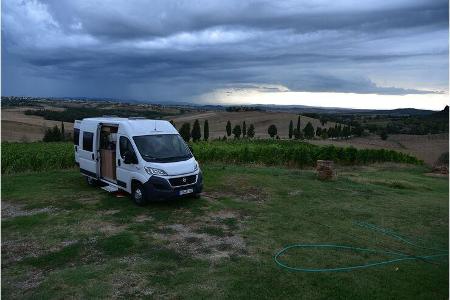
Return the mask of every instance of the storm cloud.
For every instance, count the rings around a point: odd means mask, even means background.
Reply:
[[[288,91],[317,92],[332,92],[392,95],[433,93],[448,93],[448,0],[340,1],[95,1],[91,0],[65,1],[10,0],[2,2],[2,95],[110,97],[145,100],[157,102],[172,101],[198,101],[202,95],[221,89],[255,86],[276,86]]]

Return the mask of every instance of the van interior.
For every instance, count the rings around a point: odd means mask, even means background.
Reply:
[[[118,125],[102,125],[100,133],[100,176],[104,179],[113,182],[117,182],[116,171],[116,152]]]

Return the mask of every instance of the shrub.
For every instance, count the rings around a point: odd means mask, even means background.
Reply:
[[[272,138],[277,135],[277,127],[273,124],[268,127],[268,131],[267,131],[271,138]]]

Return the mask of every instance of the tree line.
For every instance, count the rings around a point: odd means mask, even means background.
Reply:
[[[61,128],[60,128],[56,125],[55,125],[51,128],[47,128],[44,135],[43,140],[43,142],[55,142],[68,141],[72,140],[72,136],[71,133],[65,131],[64,124],[64,122],[61,122]]]
[[[299,114],[295,128],[293,121],[290,119],[288,135],[289,139],[313,139],[315,136],[323,139],[332,138],[348,138],[352,136],[361,136],[360,128],[337,124],[333,127],[326,128],[324,127],[320,127],[314,128],[311,122],[307,122],[306,126],[302,129],[301,117]],[[255,134],[255,128],[254,124],[247,125],[246,120],[233,126],[230,120],[228,120],[225,127],[225,134],[222,138],[223,141],[233,136],[234,139],[247,138],[254,138]],[[191,124],[187,122],[182,124],[182,125],[178,131],[185,141],[188,142],[192,139],[193,142],[199,142],[202,138],[200,122],[195,120],[191,130]],[[278,129],[274,123],[268,126],[267,131],[268,135],[272,138],[280,139],[278,133]],[[209,127],[208,120],[205,120],[203,127],[203,140],[208,141],[209,137]],[[169,121],[175,126],[173,120]]]
[[[182,125],[178,131],[182,138],[187,142],[189,142],[192,137],[193,142],[197,142],[201,140],[202,136],[200,124],[199,120],[195,120],[191,131],[191,124],[187,122],[182,124]],[[208,141],[209,137],[209,125],[208,120],[204,120],[203,131],[203,139],[204,141]],[[173,120],[169,121],[176,129],[176,127]]]

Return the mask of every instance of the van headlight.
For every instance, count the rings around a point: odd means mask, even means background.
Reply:
[[[198,170],[199,166],[197,162],[196,162],[194,166],[194,172]]]
[[[157,175],[166,176],[168,175],[164,170],[155,168],[147,167],[144,168],[146,172],[150,175]]]

